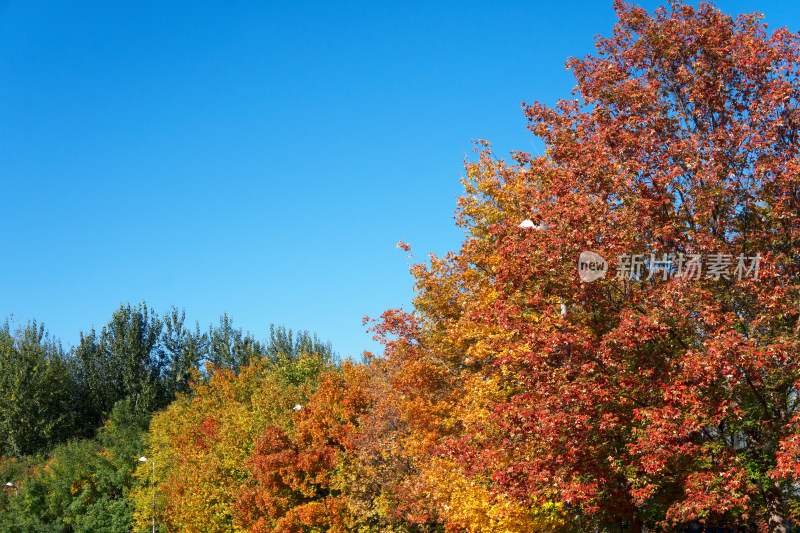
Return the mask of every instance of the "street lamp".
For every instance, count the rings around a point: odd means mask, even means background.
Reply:
[[[547,230],[547,226],[543,222],[537,225],[531,219],[526,219],[517,226],[524,229],[528,228],[532,228],[538,231],[543,231]]]
[[[156,462],[152,461],[152,496],[152,512],[151,510],[152,518],[152,533],[155,533],[155,476],[155,463]],[[148,459],[143,456],[138,459],[139,462],[147,463]]]
[[[15,494],[18,494],[18,487],[12,482],[8,482],[4,485],[7,487],[15,489]]]

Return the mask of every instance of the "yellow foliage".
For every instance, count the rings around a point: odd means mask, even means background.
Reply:
[[[556,531],[565,524],[561,504],[552,503],[536,508],[524,508],[501,494],[493,494],[478,480],[469,480],[458,471],[458,466],[449,461],[440,459],[432,461],[429,466],[435,470],[435,479],[431,479],[431,485],[441,491],[438,497],[442,503],[442,514],[446,518],[449,531],[465,531],[471,533],[528,533]]]

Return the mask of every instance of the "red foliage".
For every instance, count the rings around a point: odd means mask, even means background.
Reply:
[[[554,109],[539,103],[524,107],[532,131],[548,144],[545,158],[515,153],[516,167],[495,161],[486,147],[479,162],[469,165],[468,195],[462,199],[459,221],[470,233],[461,253],[414,268],[420,294],[415,315],[387,311],[376,332],[398,338],[387,343],[386,357],[402,368],[401,387],[418,395],[403,406],[423,433],[434,434],[465,471],[490,477],[494,489],[527,506],[555,498],[570,505],[577,518],[590,516],[597,523],[664,524],[709,517],[740,524],[766,516],[772,531],[783,531],[785,509],[800,474],[797,414],[800,248],[800,38],[780,28],[769,36],[756,15],[731,18],[706,3],[697,8],[675,2],[651,16],[638,7],[616,1],[619,22],[610,38],[597,39],[598,55],[568,61],[577,79],[577,100],[561,101]],[[485,426],[466,433],[442,411],[459,382],[474,374],[500,385],[501,393]],[[619,279],[614,274],[626,254],[704,258],[702,274],[695,279],[673,275]],[[574,261],[588,249],[612,261],[609,276],[591,283],[581,283]],[[759,277],[735,275],[736,257],[761,255]],[[732,260],[727,276],[711,276],[711,258]]]
[[[325,377],[310,401],[297,412],[293,433],[271,425],[262,433],[248,462],[252,470],[253,484],[246,488],[236,505],[238,521],[242,527],[254,532],[273,533],[283,532],[290,533],[306,531],[310,527],[323,527],[332,532],[345,531],[345,525],[352,521],[346,500],[342,493],[343,480],[336,477],[336,471],[351,450],[350,437],[356,430],[357,417],[365,412],[369,403],[363,385],[366,376],[362,369],[346,364],[341,373],[332,372]]]

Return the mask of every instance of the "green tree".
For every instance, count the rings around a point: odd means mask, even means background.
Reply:
[[[242,367],[249,365],[253,360],[264,355],[264,347],[252,335],[234,327],[232,319],[225,312],[220,318],[219,327],[210,326],[208,336],[208,352],[206,361],[218,368],[226,368],[238,373]]]
[[[104,327],[101,336],[103,346],[113,364],[115,383],[119,399],[127,398],[131,400],[133,409],[138,412],[151,412],[160,407],[159,401],[163,395],[159,392],[161,373],[165,365],[164,355],[160,340],[162,324],[156,315],[143,303],[135,307],[128,304],[115,311],[110,322]]]
[[[16,502],[19,495],[18,490],[32,474],[36,466],[43,462],[42,456],[24,456],[19,458],[5,457],[0,458],[0,485],[4,487],[0,495],[0,531],[11,531],[16,521],[17,515],[14,511]],[[12,483],[13,487],[5,486],[6,483]]]
[[[51,340],[45,332],[44,325],[30,322],[12,334],[8,319],[0,329],[0,451],[3,455],[16,457],[47,450],[57,443],[73,434],[75,426],[75,414],[73,410],[73,378],[63,350],[59,343]]]
[[[140,413],[149,413],[168,404],[172,397],[164,382],[164,376],[167,372],[167,362],[161,335],[163,325],[156,314],[143,303],[136,306],[121,305],[98,335],[92,330],[88,335],[81,334],[81,342],[74,352],[73,363],[77,382],[82,418],[86,437],[99,426],[117,402],[123,399],[130,399],[134,410]]]
[[[166,359],[166,367],[163,375],[164,383],[164,391],[167,395],[167,400],[172,401],[177,393],[188,391],[192,368],[199,368],[200,363],[208,355],[209,335],[200,332],[199,324],[195,323],[195,330],[188,329],[185,324],[185,310],[179,310],[173,306],[163,319],[164,327],[162,333],[162,343]]]
[[[324,360],[333,361],[334,355],[330,342],[324,342],[320,340],[316,334],[311,334],[307,331],[298,332],[294,337],[291,329],[287,330],[284,326],[276,326],[270,323],[270,335],[264,350],[267,357],[272,361],[278,361],[284,358],[294,359],[301,354],[320,354]]]
[[[122,400],[113,407],[108,420],[95,439],[80,439],[58,446],[49,460],[35,468],[32,474],[18,482],[19,494],[7,498],[8,505],[0,520],[4,531],[44,531],[98,533],[121,533],[130,531],[133,511],[126,496],[136,480],[131,476],[143,449],[142,436],[148,424],[149,415],[137,412],[131,400]]]
[[[102,424],[104,414],[108,413],[118,398],[117,386],[115,382],[116,372],[113,362],[108,356],[94,329],[87,334],[81,332],[79,344],[74,351],[70,361],[76,381],[76,403],[78,411],[78,421],[81,428],[81,435],[85,437],[91,437]]]

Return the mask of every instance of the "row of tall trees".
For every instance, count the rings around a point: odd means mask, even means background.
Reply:
[[[430,390],[408,371],[392,366],[397,362],[375,357],[364,364],[327,365],[313,355],[297,358],[292,365],[273,367],[257,362],[237,374],[223,369],[154,416],[145,439],[147,457],[156,464],[155,472],[148,463],[139,466],[130,496],[134,500],[136,529],[145,530],[153,519],[151,483],[155,483],[155,519],[167,531],[298,533],[316,531],[373,533],[458,531],[485,532],[575,531],[566,524],[563,506],[554,500],[531,508],[491,491],[479,476],[469,476],[459,469],[458,462],[436,447],[444,442],[441,428],[431,428]],[[476,391],[441,423],[466,418],[483,419],[488,413],[482,391]]]
[[[122,304],[100,330],[81,334],[78,346],[65,352],[59,342],[48,337],[43,325],[33,321],[13,331],[8,319],[0,329],[0,454],[13,457],[47,452],[54,446],[71,438],[90,437],[101,427],[117,402],[128,399],[134,412],[147,414],[170,405],[178,393],[188,391],[192,369],[204,369],[206,363],[236,371],[257,357],[273,361],[302,352],[318,352],[332,358],[331,346],[306,332],[295,335],[284,328],[271,326],[268,340],[261,341],[235,327],[226,313],[217,325],[202,333],[196,323],[192,329],[187,326],[184,312],[173,308],[161,318],[143,303],[138,305]]]
[[[75,349],[67,351],[48,337],[42,325],[32,322],[12,332],[8,320],[0,332],[2,383],[0,387],[3,453],[0,459],[0,475],[5,483],[11,483],[0,496],[0,530],[19,532],[126,532],[131,530],[134,508],[131,491],[140,482],[133,474],[141,456],[152,413],[186,397],[222,371],[233,377],[254,364],[283,383],[302,383],[325,368],[334,368],[335,358],[331,346],[305,331],[295,335],[288,329],[271,326],[268,337],[262,342],[234,327],[230,317],[223,315],[219,325],[202,334],[196,324],[192,331],[185,326],[185,313],[174,309],[160,319],[145,304],[120,306],[100,332],[90,331]]]

